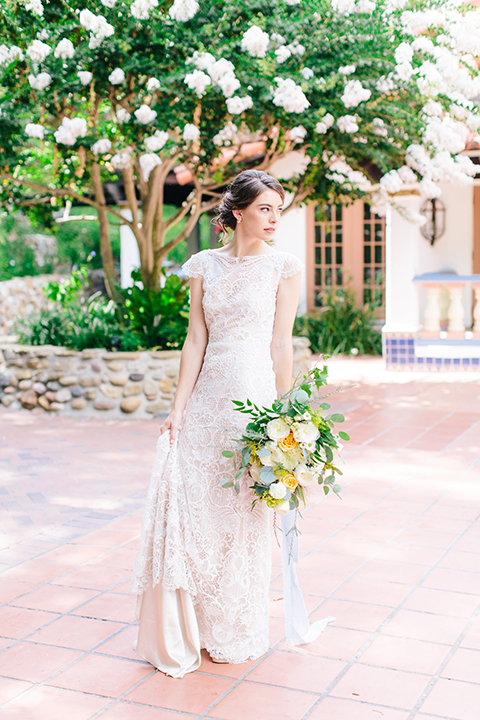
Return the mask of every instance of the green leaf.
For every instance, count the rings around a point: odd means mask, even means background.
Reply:
[[[221,482],[221,486],[224,488],[228,488],[233,487],[234,483],[229,479],[226,479]]]
[[[332,492],[339,493],[341,490],[341,486],[337,484],[335,484],[332,489],[334,491]]]
[[[323,488],[325,495],[329,495],[328,494],[330,490],[329,486],[324,485]]]
[[[231,458],[234,457],[235,453],[232,451],[228,450],[224,450],[223,452],[222,450],[222,455],[227,458]]]
[[[237,480],[237,482],[235,482],[235,490],[238,496],[239,493],[240,495],[240,484]]]
[[[341,423],[345,421],[345,417],[341,414],[337,413],[335,413],[331,415],[330,419],[335,423]]]
[[[330,463],[333,461],[333,452],[331,448],[327,445],[324,449],[325,449],[325,453],[327,458],[327,462]]]
[[[304,404],[308,401],[309,397],[307,393],[304,390],[300,389],[295,394],[295,399],[298,403],[303,405]]]
[[[346,441],[348,441],[350,440],[350,436],[345,432],[343,431],[339,431],[339,433],[338,433],[340,438]]]

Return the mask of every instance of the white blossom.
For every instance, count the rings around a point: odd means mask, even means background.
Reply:
[[[334,122],[334,118],[331,114],[327,113],[320,122],[316,123],[316,132],[320,134],[325,134],[329,128],[333,126]]]
[[[160,88],[161,84],[159,80],[156,78],[152,77],[151,79],[150,77],[147,83],[147,92],[151,92],[159,88]]]
[[[417,177],[410,167],[405,165],[398,168],[397,172],[403,183],[410,185],[417,183]]]
[[[126,111],[123,107],[118,107],[116,110],[116,116],[118,121],[124,123],[122,122],[127,122],[131,119],[131,114]]]
[[[150,13],[154,8],[158,6],[158,0],[134,0],[130,8],[130,12],[134,18],[144,20],[148,19]]]
[[[195,142],[199,139],[200,135],[200,131],[194,124],[188,123],[184,126],[183,133],[183,140],[189,143],[191,142]]]
[[[54,56],[57,58],[61,58],[65,60],[73,58],[75,51],[73,44],[69,39],[63,38],[58,44],[54,52]]]
[[[441,188],[437,185],[429,178],[424,178],[419,182],[418,187],[420,192],[423,197],[432,199],[437,198],[442,194]]]
[[[426,32],[429,28],[441,26],[445,23],[445,14],[441,11],[434,9],[429,9],[424,11],[406,11],[402,13],[401,20],[405,30],[412,35],[417,35]]]
[[[352,133],[357,132],[359,128],[356,116],[348,115],[337,118],[337,125],[340,131],[341,132]]]
[[[291,55],[292,54],[290,49],[286,46],[283,45],[278,48],[275,51],[276,58],[278,63],[281,64],[287,60]]]
[[[188,62],[192,62],[198,69],[203,70],[208,70],[211,65],[215,62],[215,58],[211,53],[205,52],[201,52],[195,51],[192,58]]]
[[[227,106],[227,109],[230,114],[240,114],[253,106],[253,102],[251,96],[247,96],[241,97],[236,96],[227,98],[226,102]]]
[[[426,60],[419,69],[419,76],[417,80],[417,86],[421,94],[428,97],[436,97],[444,88],[444,82],[441,75],[438,70],[432,62]]]
[[[432,117],[428,120],[423,137],[425,143],[431,143],[436,149],[444,149],[453,154],[456,154],[464,150],[469,135],[469,131],[465,124],[454,120],[448,116],[441,119],[437,117]]]
[[[109,37],[114,34],[114,27],[106,21],[104,17],[100,15],[95,15],[87,9],[83,9],[79,15],[79,20],[81,25],[90,31],[89,49],[94,49],[100,46],[105,37]]]
[[[355,5],[355,0],[332,0],[332,6],[333,10],[340,14],[347,15],[354,11]]]
[[[125,73],[121,68],[117,68],[112,71],[108,77],[109,82],[114,85],[117,85],[123,83],[125,79]]]
[[[185,22],[193,18],[199,9],[199,3],[195,0],[174,0],[173,4],[168,11],[171,18],[181,22]]]
[[[154,120],[158,113],[145,104],[143,104],[136,110],[135,110],[134,114],[138,122],[145,125],[150,123]]]
[[[373,130],[374,133],[379,136],[386,137],[388,136],[388,130],[386,126],[384,121],[380,118],[374,118],[372,122]]]
[[[302,56],[306,53],[306,48],[296,40],[293,43],[287,46],[291,53],[295,55]]]
[[[78,71],[77,74],[80,80],[82,85],[86,86],[86,85],[90,84],[91,81],[93,77],[92,73],[88,71]]]
[[[343,104],[348,108],[358,106],[361,102],[366,101],[370,98],[371,94],[370,90],[363,87],[360,81],[356,80],[349,80],[346,85],[343,94],[341,97]]]
[[[378,80],[375,86],[378,92],[384,94],[388,94],[392,92],[392,91],[396,89],[396,85],[391,75],[387,76],[388,77],[383,76]]]
[[[105,6],[109,8],[113,8],[115,5],[117,1],[118,0],[101,0],[101,3]]]
[[[432,174],[433,170],[431,157],[423,146],[415,143],[408,146],[405,158],[407,165],[414,169],[422,175]]]
[[[42,125],[33,123],[28,123],[25,128],[25,132],[28,137],[43,139],[45,133],[45,129]]]
[[[410,44],[405,42],[401,42],[396,48],[394,54],[397,65],[405,62],[407,63],[411,63],[413,56],[414,52]]]
[[[387,192],[391,194],[395,194],[401,190],[403,186],[403,182],[400,176],[396,170],[392,170],[383,176],[380,180],[380,186]]]
[[[231,97],[240,87],[240,81],[233,75],[226,75],[221,78],[220,79],[217,84],[220,88],[226,98]]]
[[[388,209],[390,205],[388,201],[388,195],[385,191],[381,190],[380,191],[371,195],[370,200],[370,204],[371,212],[377,215],[381,216],[385,216]]]
[[[266,54],[266,52],[269,42],[269,35],[256,25],[252,25],[243,35],[241,45],[241,49],[253,57],[264,58]]]
[[[195,91],[198,97],[202,97],[205,93],[207,88],[211,83],[211,78],[204,72],[200,70],[196,69],[192,72],[187,74],[184,79],[184,83],[191,89]]]
[[[111,160],[111,163],[114,168],[118,170],[128,169],[130,166],[132,161],[132,157],[130,153],[126,150],[121,152],[114,155]]]
[[[48,45],[44,43],[39,40],[34,40],[31,45],[27,48],[26,53],[31,59],[33,62],[42,63],[51,52],[52,48]]]
[[[429,116],[436,116],[441,117],[443,113],[443,109],[442,104],[436,101],[430,100],[423,106],[422,112],[423,114]]]
[[[211,62],[206,69],[214,83],[218,83],[223,77],[228,76],[235,76],[235,67],[232,62],[224,58],[220,58],[219,60]]]
[[[16,59],[23,60],[23,53],[20,48],[14,45],[9,48],[5,45],[3,43],[0,47],[0,66],[5,64],[9,64]]]
[[[31,12],[38,17],[43,17],[44,9],[41,0],[28,0],[25,3],[25,8]]]
[[[163,148],[169,138],[169,133],[164,131],[157,130],[153,135],[145,138],[144,141],[146,147],[149,152],[157,152]]]
[[[455,49],[461,53],[469,53],[475,56],[479,56],[480,42],[480,18],[478,9],[470,10],[459,16],[454,23],[451,24],[449,29],[450,35],[454,42]]]
[[[355,7],[355,12],[361,13],[370,14],[374,11],[376,7],[376,3],[371,0],[357,0]]]
[[[142,171],[145,182],[148,182],[150,174],[154,168],[162,163],[161,159],[156,154],[152,153],[148,153],[140,156],[139,161]]]
[[[277,33],[273,33],[270,37],[271,41],[276,44],[281,45],[286,43],[286,39],[281,35]]]
[[[38,32],[37,33],[36,38],[39,40],[44,41],[49,39],[49,34],[48,30],[44,29]]]
[[[433,54],[434,50],[434,45],[431,39],[425,36],[421,36],[412,41],[411,46],[414,51]]]
[[[78,117],[72,118],[64,117],[60,126],[54,134],[56,142],[60,144],[70,145],[74,145],[79,137],[85,137],[87,133],[87,121],[83,118]]]
[[[311,79],[314,75],[314,74],[313,70],[307,67],[306,67],[301,70],[301,74],[305,80],[307,80]]]
[[[408,62],[403,62],[396,65],[395,70],[396,75],[401,81],[408,82],[411,78],[414,72],[413,66]]]
[[[301,125],[292,128],[289,132],[289,136],[291,141],[295,143],[301,143],[304,139],[308,131]]]
[[[348,65],[339,67],[338,72],[346,76],[354,73],[356,69],[356,65],[355,64],[352,64]]]
[[[302,113],[310,106],[309,102],[300,86],[295,83],[291,78],[276,78],[275,80],[278,86],[274,91],[273,104],[284,109],[288,112]]]
[[[212,138],[215,145],[220,146],[230,146],[235,139],[236,139],[237,127],[234,123],[230,122]]]
[[[95,142],[92,146],[92,152],[96,155],[101,155],[105,154],[111,150],[112,145],[111,141],[107,138],[102,138]]]
[[[28,80],[31,87],[36,90],[41,91],[45,89],[49,85],[53,78],[47,72],[42,72],[35,76],[31,73],[28,77]]]
[[[284,0],[286,5],[293,6],[300,4],[301,0]]]

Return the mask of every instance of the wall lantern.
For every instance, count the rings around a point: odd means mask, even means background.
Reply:
[[[420,209],[420,213],[427,218],[427,222],[419,228],[422,234],[430,243],[433,246],[436,240],[442,237],[445,231],[445,206],[442,201],[437,198],[426,200]]]

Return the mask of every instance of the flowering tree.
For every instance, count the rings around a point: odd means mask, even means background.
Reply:
[[[291,192],[291,208],[308,199],[349,201],[368,192],[377,212],[397,194],[415,185],[426,198],[439,195],[438,180],[471,183],[475,168],[467,156],[459,155],[480,125],[475,99],[480,93],[480,80],[474,58],[480,50],[480,11],[462,8],[451,0],[198,0],[100,0],[0,0],[0,201],[7,210],[20,206],[45,217],[71,198],[98,210],[102,256],[109,289],[113,293],[114,271],[108,232],[109,217],[116,216],[131,227],[139,246],[142,278],[147,287],[156,289],[163,259],[171,248],[189,235],[201,214],[216,206],[221,189],[241,168],[254,166],[277,173]],[[164,218],[164,183],[173,171],[180,183],[189,182],[192,190],[173,218]],[[122,176],[131,220],[105,204],[104,182]],[[286,173],[279,161],[289,155],[292,161]],[[165,242],[167,232],[180,227],[174,239]]]

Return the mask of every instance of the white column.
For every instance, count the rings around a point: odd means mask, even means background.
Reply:
[[[465,316],[465,310],[463,302],[463,297],[464,283],[454,283],[456,284],[445,283],[449,292],[450,302],[448,312],[448,330],[452,332],[465,332],[465,324],[464,320]]]
[[[121,287],[125,288],[132,285],[131,272],[140,267],[140,257],[137,242],[133,233],[128,225],[121,225],[120,229],[121,261]],[[132,220],[131,209],[123,209],[119,212],[128,220]]]
[[[440,299],[441,285],[425,283],[426,299],[426,304],[424,312],[424,317],[423,330],[430,332],[439,332],[440,330],[441,309],[440,304]]]
[[[472,287],[474,295],[475,303],[473,311],[473,332],[480,332],[480,284],[473,284]]]

